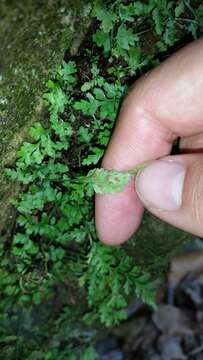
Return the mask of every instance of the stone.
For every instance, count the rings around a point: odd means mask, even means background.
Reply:
[[[27,137],[27,130],[35,121],[40,119],[43,109],[42,95],[46,89],[46,83],[48,79],[52,77],[55,70],[62,61],[64,57],[65,52],[72,56],[77,53],[78,48],[90,23],[91,3],[87,0],[22,0],[18,2],[14,0],[1,0],[0,5],[0,204],[0,237],[4,233],[5,223],[7,231],[11,231],[12,217],[12,211],[9,205],[10,199],[17,190],[17,185],[11,185],[6,178],[4,174],[5,167],[12,165],[16,157],[16,152],[20,145]]]

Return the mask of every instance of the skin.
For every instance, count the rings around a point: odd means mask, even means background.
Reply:
[[[203,148],[203,39],[199,39],[182,49],[152,71],[147,74],[134,84],[123,103],[116,127],[104,157],[102,165],[105,169],[128,170],[141,162],[155,160],[169,155],[174,141],[177,137],[181,137],[180,146],[184,155],[170,157],[184,165],[186,169],[186,177],[184,185],[183,200],[181,209],[174,211],[160,211],[150,208],[147,204],[143,203],[153,214],[173,225],[203,237],[202,217],[203,213],[203,190],[203,162],[201,152]],[[125,189],[123,193],[97,195],[95,203],[97,233],[100,239],[105,243],[113,245],[119,244],[127,240],[138,228],[142,218],[144,206],[136,191],[133,179]]]

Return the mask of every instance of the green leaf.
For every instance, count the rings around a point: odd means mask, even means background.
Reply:
[[[192,22],[188,25],[187,30],[192,33],[192,35],[196,40],[197,36],[198,24],[194,22],[192,24]]]
[[[164,22],[163,22],[161,14],[158,8],[155,8],[152,13],[152,17],[154,21],[155,25],[155,30],[157,34],[157,35],[161,35],[163,33],[164,29]]]
[[[88,92],[87,96],[89,100],[84,100],[76,101],[74,104],[74,109],[83,112],[83,114],[91,116],[95,115],[96,112],[98,108],[99,104],[99,102],[89,93]]]
[[[94,165],[98,163],[98,162],[101,158],[103,156],[104,150],[103,150],[99,148],[94,148],[92,149],[93,153],[94,154],[90,154],[82,161],[82,165],[87,165],[94,164]]]
[[[67,64],[64,60],[62,64],[59,68],[57,72],[57,79],[61,81],[66,81],[70,84],[74,84],[76,81],[76,76],[77,70],[75,62],[71,61],[70,60]]]
[[[98,168],[90,171],[87,176],[87,181],[89,181],[93,187],[95,192],[101,194],[107,193],[122,192],[127,184],[129,183],[130,178],[132,175],[136,175],[139,171],[145,168],[148,163],[149,162],[145,162],[137,165],[133,168],[125,172],[111,170],[107,170],[102,168]]]
[[[105,33],[109,33],[112,29],[117,18],[117,15],[111,10],[106,8],[103,2],[98,0],[96,0],[94,6],[93,10],[93,14],[97,19],[101,21],[101,28]]]
[[[39,148],[37,147],[32,153],[30,160],[31,159],[33,160],[32,163],[39,164],[41,164],[44,157],[44,156]]]
[[[19,168],[23,168],[25,164],[27,166],[38,164],[42,164],[41,163],[44,157],[44,155],[40,148],[40,142],[39,142],[35,144],[28,143],[24,143],[21,147],[17,154],[19,158],[18,163]],[[18,172],[18,174],[21,178],[22,173]]]
[[[91,174],[92,185],[93,187],[95,192],[99,194],[110,193],[118,192],[122,192],[127,184],[128,184],[131,175],[125,172],[111,171],[110,171],[103,169],[97,169],[92,173]]]
[[[101,101],[106,99],[106,97],[103,90],[100,88],[94,88],[93,92],[95,96],[96,99]]]
[[[30,128],[29,133],[34,140],[37,141],[39,140],[41,136],[45,135],[47,131],[38,121],[37,123],[35,123],[33,127]]]
[[[72,128],[70,124],[60,119],[58,119],[57,122],[53,123],[52,126],[53,131],[54,129],[55,134],[59,136],[60,140],[66,140],[67,142],[68,138],[70,138],[73,133],[73,132]]]
[[[89,129],[83,126],[80,126],[79,130],[78,131],[79,138],[80,142],[84,142],[88,144],[91,140],[93,136],[93,135],[92,131],[91,133]]]
[[[49,80],[47,84],[47,86],[52,90],[44,95],[44,99],[50,104],[50,109],[54,114],[54,112],[58,113],[62,113],[67,102],[67,98],[65,94],[57,83],[52,82],[54,81]]]
[[[119,6],[119,14],[121,21],[128,21],[132,22],[134,19],[135,12],[135,8],[134,8],[133,4],[127,5],[125,5],[121,3]]]
[[[176,34],[176,30],[174,26],[174,21],[172,19],[167,22],[167,25],[164,32],[162,36],[163,36],[163,41],[164,39],[165,44],[172,46],[174,45],[177,40]]]
[[[17,233],[14,237],[13,242],[14,245],[19,244],[25,244],[29,241],[29,237],[26,235],[21,233]]]
[[[147,4],[144,3],[139,1],[135,1],[134,3],[133,1],[134,11],[135,15],[139,16],[143,15],[147,15],[150,14],[151,11],[153,7],[153,3],[152,1]]]
[[[42,299],[42,297],[41,293],[37,292],[36,291],[33,295],[32,299],[34,304],[37,305],[39,305]]]
[[[128,52],[128,63],[130,68],[134,71],[135,71],[140,67],[141,63],[141,51],[139,47],[131,47]]]
[[[131,28],[127,28],[126,25],[122,24],[119,27],[117,35],[117,43],[118,47],[119,47],[125,50],[129,50],[130,46],[133,46],[139,39],[139,37],[135,34]]]
[[[84,92],[85,92],[89,91],[92,87],[92,82],[85,82],[81,87],[81,91]]]
[[[56,150],[57,146],[51,139],[49,135],[47,135],[47,136],[41,139],[41,146],[43,150],[44,155],[49,156],[53,158],[54,158],[56,154]]]
[[[88,347],[83,353],[81,356],[80,360],[95,360],[99,357],[98,356],[95,349],[92,347]]]
[[[200,19],[203,15],[203,5],[200,5],[196,10],[196,15],[200,17]]]
[[[180,3],[176,6],[175,11],[175,16],[178,17],[179,17],[184,13],[185,9],[185,5],[184,1],[180,1]]]
[[[110,51],[111,47],[111,36],[110,38],[109,34],[102,32],[104,31],[99,30],[98,29],[94,35],[93,34],[93,39],[94,41],[98,47],[103,47],[105,52],[108,53]]]

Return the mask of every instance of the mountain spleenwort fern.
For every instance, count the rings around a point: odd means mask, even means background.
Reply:
[[[94,225],[93,202],[94,191],[101,193],[122,191],[137,168],[126,172],[107,171],[99,168],[101,160],[117,117],[122,100],[128,89],[128,80],[133,76],[138,76],[158,63],[157,54],[173,46],[185,34],[191,34],[195,38],[203,29],[203,6],[193,6],[190,0],[171,1],[149,0],[145,2],[137,1],[123,1],[105,2],[95,1],[92,15],[96,21],[97,29],[93,36],[94,45],[97,49],[97,54],[88,49],[85,53],[83,66],[88,72],[78,77],[77,55],[75,61],[63,62],[52,79],[47,84],[48,90],[44,96],[45,103],[49,111],[49,122],[37,122],[28,132],[32,140],[23,144],[19,150],[15,168],[6,170],[10,179],[23,185],[23,190],[13,202],[19,213],[15,237],[5,246],[1,242],[0,287],[1,296],[0,309],[0,331],[3,333],[9,315],[19,313],[19,306],[30,309],[54,297],[55,287],[62,284],[67,294],[72,283],[81,292],[85,291],[86,313],[83,318],[88,323],[98,319],[106,326],[112,326],[128,316],[126,310],[128,297],[135,295],[153,307],[155,306],[155,292],[154,283],[147,269],[136,265],[133,257],[122,248],[113,248],[102,245],[97,239]],[[77,359],[70,343],[62,355],[59,337],[64,328],[71,317],[69,309],[75,301],[74,309],[77,309],[77,299],[70,297],[64,302],[63,311],[53,328],[55,342],[54,353],[45,351],[48,359],[57,358]],[[142,45],[149,33],[153,38],[153,47],[150,52],[144,50]],[[83,358],[96,358],[92,348],[88,348]],[[74,341],[79,337],[76,330]],[[77,312],[77,323],[80,316]]]
[[[24,297],[19,294],[21,302],[31,300],[35,303],[40,303],[47,294],[51,295],[51,290],[54,282],[59,281],[65,282],[71,271],[73,260],[80,263],[78,272],[70,275],[78,278],[80,285],[87,289],[87,300],[90,312],[85,318],[92,319],[99,318],[107,327],[116,324],[128,315],[124,309],[127,305],[127,297],[133,293],[154,307],[155,297],[153,283],[148,273],[134,264],[134,260],[121,249],[114,250],[97,242],[93,221],[93,191],[100,192],[122,191],[123,187],[129,180],[131,173],[110,172],[103,169],[91,170],[86,176],[83,170],[74,177],[71,172],[71,164],[67,164],[66,155],[69,149],[73,135],[74,120],[81,109],[74,100],[74,88],[77,84],[77,70],[73,61],[62,65],[57,72],[55,80],[48,83],[49,92],[44,95],[50,114],[50,127],[46,128],[38,122],[28,131],[34,142],[23,144],[19,151],[15,169],[8,169],[7,173],[11,179],[27,185],[27,190],[19,194],[18,199],[15,204],[19,213],[18,222],[19,230],[14,237],[11,252],[15,259],[16,269],[19,275],[22,290],[26,288],[30,292]],[[36,272],[35,266],[42,268],[40,282],[32,282],[32,276],[28,278],[31,284],[27,284],[27,274]],[[109,101],[102,92],[99,96],[97,86],[93,92],[100,101]],[[107,113],[101,113],[100,104],[94,114],[104,119]],[[60,114],[68,108],[69,121],[64,121]],[[76,254],[70,253],[71,247],[74,242],[78,243]],[[112,105],[108,104],[107,109],[112,114]],[[67,72],[71,77],[71,81],[68,80]],[[122,94],[122,85],[119,93]],[[86,166],[88,161],[84,162]]]

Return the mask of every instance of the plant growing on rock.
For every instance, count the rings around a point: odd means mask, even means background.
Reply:
[[[137,260],[127,248],[113,248],[102,245],[97,238],[94,225],[93,197],[95,192],[100,193],[122,191],[131,176],[139,170],[139,166],[128,172],[109,171],[98,168],[113,128],[123,98],[132,80],[131,76],[139,76],[146,70],[158,63],[157,54],[176,44],[181,31],[195,35],[199,32],[202,15],[202,6],[191,7],[190,1],[169,1],[149,0],[145,2],[119,0],[107,5],[100,1],[95,1],[93,15],[97,28],[93,36],[95,53],[91,50],[86,50],[72,61],[63,62],[48,83],[44,99],[49,115],[49,122],[38,121],[29,131],[30,141],[23,144],[18,152],[15,167],[6,171],[10,179],[23,185],[22,190],[14,201],[18,214],[14,237],[5,245],[1,243],[0,288],[1,293],[0,312],[0,334],[3,334],[10,315],[16,317],[22,310],[26,314],[46,305],[48,313],[43,324],[43,334],[38,330],[41,345],[30,342],[29,355],[33,352],[33,357],[26,358],[67,359],[96,359],[95,350],[90,345],[95,334],[84,333],[83,325],[98,321],[109,328],[127,317],[128,298],[135,295],[154,308],[156,295],[154,278],[161,273],[167,262],[168,257],[174,250],[165,250],[164,254],[149,249],[148,261]],[[142,43],[149,32],[153,34],[153,48],[150,55],[143,50]],[[147,253],[149,246],[146,242],[144,233],[140,242],[138,237],[131,244],[132,248],[145,246],[143,253]],[[50,316],[56,303],[60,312]],[[191,18],[188,24],[185,20],[185,12],[189,13]],[[23,335],[19,346],[24,347]],[[73,331],[77,318],[78,328]]]

